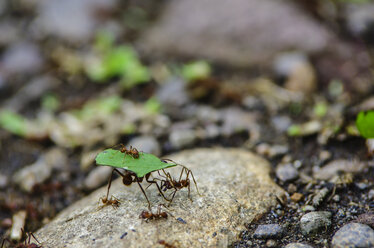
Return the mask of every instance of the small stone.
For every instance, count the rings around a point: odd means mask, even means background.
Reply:
[[[292,194],[296,192],[297,190],[297,186],[294,184],[290,183],[288,186],[287,191],[289,194]]]
[[[8,182],[8,177],[6,175],[0,174],[0,189],[4,189],[8,184],[9,180]]]
[[[368,196],[369,200],[373,200],[374,198],[374,189],[372,189],[368,192]]]
[[[291,196],[291,200],[294,202],[298,202],[303,199],[304,195],[300,193],[297,192],[295,193]]]
[[[286,246],[283,248],[314,248],[311,246],[306,244],[298,243],[291,243]]]
[[[358,173],[367,167],[366,163],[355,160],[347,160],[339,159],[331,162],[324,166],[320,169],[316,171],[314,171],[314,177],[317,179],[324,180],[328,180],[332,178],[342,172]]]
[[[325,161],[331,158],[332,154],[328,151],[324,150],[319,153],[319,158],[321,161]]]
[[[263,225],[259,225],[256,229],[253,236],[255,238],[261,239],[276,238],[280,238],[283,236],[284,232],[284,231],[283,227],[278,224],[265,224]]]
[[[269,239],[268,241],[267,239],[266,246],[269,247],[277,247],[277,242],[275,240],[271,239]]]
[[[331,243],[333,248],[357,247],[363,248],[367,248],[374,247],[374,230],[368,226],[363,224],[355,223],[350,223],[345,225],[336,232],[333,237]]]
[[[294,180],[298,178],[299,174],[296,168],[291,164],[287,163],[288,164],[281,164],[277,166],[276,171],[276,176],[281,180],[285,182]]]
[[[357,183],[355,183],[355,185],[358,189],[363,190],[367,189],[369,186],[367,183],[359,182]]]
[[[332,214],[330,212],[326,211],[317,211],[315,212],[311,212],[306,214],[301,218],[300,222],[301,232],[305,235],[315,234],[322,229],[327,229],[331,224],[331,218]]]
[[[196,141],[197,137],[195,131],[191,129],[176,129],[171,132],[169,136],[170,144],[171,142],[172,146],[178,149],[179,149],[186,146],[191,145]]]
[[[358,216],[356,220],[356,222],[363,224],[365,224],[371,227],[372,228],[374,228],[374,212],[368,212],[370,213],[365,213]]]
[[[157,156],[159,156],[161,153],[161,148],[157,140],[152,136],[148,136],[144,135],[145,136],[139,136],[133,139],[129,142],[128,147],[131,146],[135,147],[138,151],[141,151],[147,153],[151,153]]]
[[[22,210],[13,215],[12,222],[13,225],[12,226],[10,235],[10,239],[19,241],[22,237],[22,230],[20,229],[24,229],[25,224],[26,216],[27,215],[25,210]]]
[[[340,200],[340,196],[338,195],[334,195],[334,197],[332,198],[335,202],[339,202]]]
[[[84,181],[84,186],[85,188],[90,190],[98,188],[98,187],[104,183],[104,182],[109,180],[109,177],[113,169],[112,167],[108,166],[99,166],[91,171],[88,175]]]
[[[315,207],[314,207],[310,205],[305,205],[303,209],[303,210],[307,212],[308,211],[315,211]]]

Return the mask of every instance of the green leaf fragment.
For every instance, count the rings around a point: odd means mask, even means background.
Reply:
[[[370,138],[374,138],[374,111],[369,111],[365,113],[364,111],[363,111],[359,113],[356,120],[356,125],[360,133],[363,137],[368,139]]]
[[[0,112],[0,126],[6,130],[12,133],[17,135],[24,136],[27,134],[27,120],[25,119],[20,115],[9,110],[4,110]]]
[[[139,158],[134,158],[130,155],[126,155],[118,150],[110,149],[106,149],[97,155],[95,160],[97,165],[108,166],[119,168],[122,168],[135,173],[139,178],[142,177],[151,172],[159,170],[176,166],[178,164],[168,163],[162,162],[159,158],[152,154],[141,152],[139,154]]]
[[[211,68],[209,64],[205,61],[197,61],[195,62],[194,62],[184,65],[182,69],[182,76],[188,81],[192,81],[194,80],[208,78],[211,74]]]

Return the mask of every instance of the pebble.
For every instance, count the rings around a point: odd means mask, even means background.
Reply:
[[[195,131],[191,129],[176,129],[172,131],[171,132],[169,136],[169,140],[172,146],[178,149],[182,148],[183,147],[191,145],[196,141],[197,137]]]
[[[292,122],[292,120],[287,116],[274,116],[276,117],[272,117],[271,120],[272,125],[277,131],[281,132],[285,132],[291,126]]]
[[[190,99],[185,88],[185,84],[182,79],[177,78],[173,78],[160,86],[156,93],[157,100],[158,99],[166,109],[167,110],[171,109],[172,110],[179,110],[177,109],[190,101]]]
[[[372,189],[368,192],[368,196],[369,200],[373,200],[374,198],[374,189]]]
[[[304,195],[300,193],[296,192],[297,193],[292,194],[291,199],[293,202],[298,202],[303,199]]]
[[[266,246],[269,247],[277,247],[277,241],[273,240],[274,239],[269,239],[268,241],[267,239]]]
[[[344,172],[356,173],[361,171],[367,167],[367,163],[361,162],[357,160],[349,160],[339,159],[330,162],[318,170],[314,171],[314,177],[317,179],[323,180],[327,180],[331,179],[339,173]]]
[[[94,169],[88,174],[83,183],[85,188],[90,190],[98,188],[101,185],[105,182],[108,181],[110,176],[113,169],[112,167],[108,166],[98,166],[98,167]]]
[[[1,59],[2,66],[5,71],[10,74],[22,73],[22,74],[35,72],[42,68],[43,62],[42,56],[39,49],[35,44],[24,42],[18,43],[13,44],[9,47],[7,49],[4,53]]]
[[[12,222],[13,225],[12,226],[10,234],[10,238],[13,240],[15,240],[19,241],[22,237],[22,229],[24,228],[25,224],[26,216],[27,214],[25,210],[22,210],[13,215]]]
[[[291,243],[287,245],[283,248],[314,248],[311,246],[306,244],[298,243]]]
[[[333,248],[341,248],[352,247],[367,248],[374,247],[374,230],[368,226],[363,224],[355,223],[350,223],[345,225],[336,232],[333,237],[331,243]]]
[[[132,139],[127,146],[127,147],[131,146],[135,147],[138,151],[141,151],[147,153],[151,153],[157,156],[159,156],[161,153],[161,149],[160,145],[156,139],[152,136],[149,136],[145,135],[143,136],[139,136],[135,138]]]
[[[365,213],[358,216],[356,220],[356,222],[363,224],[365,224],[371,227],[372,228],[374,228],[374,212],[368,212],[370,213]]]
[[[330,212],[326,211],[317,211],[315,212],[311,212],[304,215],[300,220],[300,222],[301,232],[305,235],[315,234],[321,230],[326,230],[331,224],[331,218],[332,214]]]
[[[276,169],[276,176],[281,180],[284,182],[290,181],[294,180],[298,178],[299,174],[296,168],[291,164],[287,163],[288,164],[279,164]]]
[[[0,189],[3,189],[8,185],[9,181],[8,177],[6,175],[0,174]]]
[[[277,238],[281,238],[283,236],[284,232],[284,228],[278,224],[266,224],[262,225],[259,225],[256,229],[254,233],[253,237],[259,239]]]

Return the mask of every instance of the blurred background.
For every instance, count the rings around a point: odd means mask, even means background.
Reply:
[[[2,0],[0,6],[0,236],[9,236],[15,221],[21,221],[27,231],[35,231],[67,206],[106,183],[111,172],[110,168],[95,168],[94,156],[103,149],[121,143],[161,156],[193,147],[238,147],[256,152],[270,160],[275,169],[283,163],[293,163],[300,174],[307,175],[294,183],[301,190],[314,177],[313,171],[335,158],[368,160],[365,140],[359,137],[354,122],[358,111],[374,109],[374,85],[372,65],[374,42],[374,2],[365,0],[198,0],[157,1],[83,0]],[[290,184],[288,179],[275,174],[275,180],[287,190]],[[373,182],[373,169],[365,175],[359,175],[357,180]]]

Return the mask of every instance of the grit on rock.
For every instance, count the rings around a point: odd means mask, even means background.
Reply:
[[[58,215],[53,221],[42,228],[35,234],[44,247],[157,247],[158,240],[163,240],[178,247],[225,247],[237,238],[240,231],[244,229],[244,224],[250,222],[258,215],[266,212],[269,207],[276,204],[275,195],[281,196],[284,192],[269,178],[270,165],[263,159],[247,151],[236,149],[196,149],[183,152],[167,157],[189,167],[193,171],[202,197],[197,194],[193,184],[191,187],[191,194],[194,202],[189,201],[187,188],[177,192],[172,205],[169,209],[162,209],[172,214],[168,219],[146,221],[139,219],[139,214],[147,208],[147,203],[136,184],[126,188],[119,179],[114,182],[110,192],[122,202],[117,210],[109,206],[99,209],[97,204],[100,197],[104,196],[106,192],[106,187],[101,188],[85,198],[74,204]],[[162,199],[153,185],[147,189],[147,194],[152,204],[154,214]],[[173,167],[170,172],[175,176],[179,175],[181,167]]]

